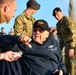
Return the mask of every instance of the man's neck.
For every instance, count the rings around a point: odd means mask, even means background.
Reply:
[[[29,17],[30,15],[31,17],[31,10],[30,9],[26,9],[25,11]]]

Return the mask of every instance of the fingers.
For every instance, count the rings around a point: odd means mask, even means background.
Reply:
[[[21,42],[30,42],[31,40],[31,38],[27,36],[23,36],[25,35],[19,37],[19,38]]]
[[[63,71],[62,70],[58,71],[60,72],[59,75],[63,75]]]
[[[20,35],[21,42],[22,42],[30,48],[32,47],[29,43],[31,40],[31,38],[27,36],[23,36],[25,35],[21,36]]]
[[[24,42],[26,43],[24,44],[30,48],[32,48],[32,47],[28,42]]]
[[[20,55],[15,58],[13,57],[15,54],[19,54],[16,52],[9,51],[5,53],[3,53],[3,59],[10,62],[13,61],[18,60],[21,56]]]
[[[54,74],[59,71],[58,69],[54,71],[53,74]]]

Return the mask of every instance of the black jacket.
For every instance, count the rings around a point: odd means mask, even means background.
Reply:
[[[19,42],[18,41],[19,36],[11,35],[0,35],[0,48],[11,45],[13,45]]]
[[[19,60],[21,66],[22,72],[21,70],[22,74],[23,75],[53,75],[53,73],[56,69],[63,70],[64,74],[65,75],[66,71],[64,64],[62,62],[62,56],[61,51],[57,42],[54,38],[55,37],[51,37],[51,34],[48,39],[47,37],[47,39],[42,45],[37,43],[32,40],[30,43],[32,46],[32,48],[30,48],[26,46],[23,44],[18,44],[14,46],[11,50],[17,51],[16,50],[24,52],[23,53],[23,54],[21,58]]]
[[[0,75],[22,75],[21,68],[20,64],[18,60],[17,61],[9,62],[8,62],[4,60],[0,60]],[[20,36],[10,35],[2,35],[4,36],[0,35],[0,48],[1,52],[6,52],[6,51],[11,49],[12,48],[14,44],[19,43],[18,39],[19,37]]]

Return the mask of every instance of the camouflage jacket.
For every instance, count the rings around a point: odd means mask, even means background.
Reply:
[[[57,24],[58,35],[60,40],[60,44],[63,46],[65,44],[69,43],[69,47],[75,47],[76,43],[76,25],[72,19],[73,18],[69,17],[63,16],[63,17]]]
[[[33,24],[35,21],[35,20],[32,16],[28,16],[26,12],[24,12],[17,17],[16,18],[14,24],[14,29],[15,35],[19,36],[20,35],[26,35],[30,37],[32,36],[32,30]]]

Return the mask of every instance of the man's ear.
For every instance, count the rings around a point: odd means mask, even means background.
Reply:
[[[48,39],[49,33],[49,31],[47,31],[46,39],[47,37]]]
[[[9,4],[6,4],[4,7],[4,12],[6,12],[9,8]]]

